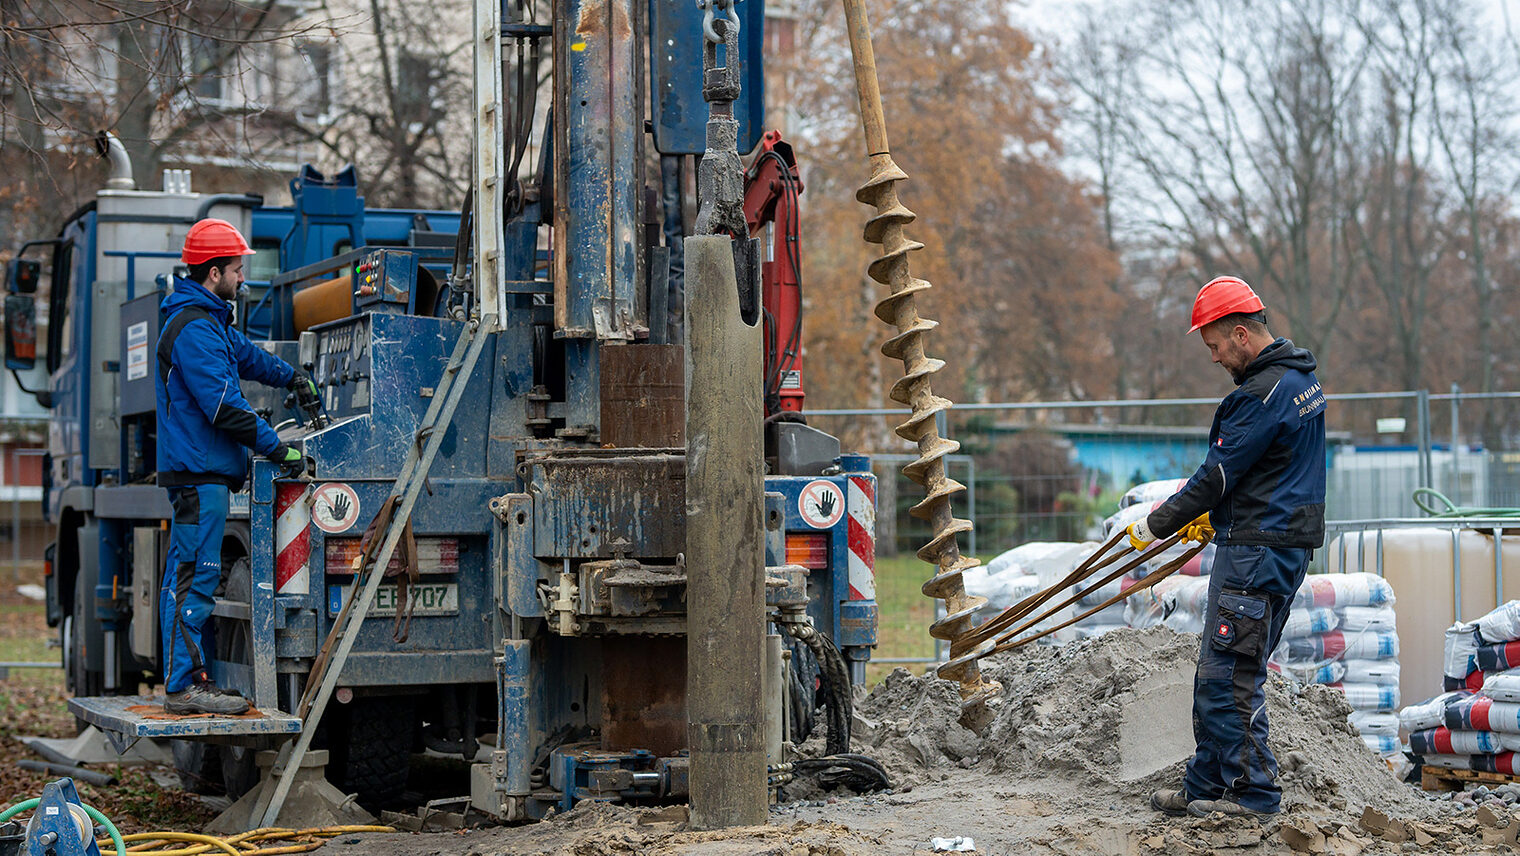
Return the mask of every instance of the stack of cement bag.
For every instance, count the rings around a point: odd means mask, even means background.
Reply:
[[[1509,601],[1474,622],[1459,622],[1446,631],[1444,655],[1444,689],[1449,692],[1463,689],[1474,692],[1482,688],[1488,675],[1520,667],[1520,618],[1520,601]]]
[[[1268,663],[1272,669],[1301,682],[1322,684],[1342,690],[1354,712],[1349,719],[1371,749],[1383,755],[1396,755],[1402,748],[1399,739],[1399,666],[1393,590],[1386,580],[1372,573],[1318,574],[1307,577],[1298,591],[1279,646]]]
[[[1520,601],[1510,601],[1474,622],[1458,623],[1447,631],[1445,649],[1445,693],[1400,711],[1402,727],[1409,732],[1409,751],[1430,766],[1516,775],[1515,752],[1520,751]]]

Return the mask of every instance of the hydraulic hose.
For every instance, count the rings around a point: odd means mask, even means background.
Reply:
[[[819,663],[821,680],[828,691],[826,703],[827,715],[826,753],[832,755],[849,751],[851,721],[853,716],[851,688],[848,669],[841,652],[828,636],[820,632],[810,624],[788,623],[783,625],[787,633],[805,644]]]
[[[163,831],[136,833],[123,837],[125,842],[139,842],[130,852],[120,846],[114,851],[105,849],[103,841],[99,842],[102,856],[120,856],[124,854],[150,854],[154,856],[192,856],[217,851],[236,856],[274,856],[312,851],[322,846],[328,839],[338,835],[369,832],[396,832],[392,827],[372,825],[348,825],[305,829],[261,828],[225,837],[219,837],[194,833]],[[192,846],[170,849],[150,849],[140,842],[156,843],[188,842]],[[253,842],[273,842],[283,840],[299,840],[294,844],[272,847],[257,847]]]

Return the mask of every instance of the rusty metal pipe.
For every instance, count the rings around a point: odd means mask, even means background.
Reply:
[[[922,586],[924,595],[945,600],[947,615],[930,626],[930,635],[950,642],[950,660],[938,668],[938,676],[958,682],[962,703],[962,721],[972,725],[983,720],[987,702],[996,696],[1000,685],[983,679],[977,660],[991,651],[991,642],[969,639],[972,615],[987,601],[964,592],[963,571],[979,564],[978,560],[961,554],[957,536],[974,528],[971,521],[954,517],[951,502],[966,487],[946,475],[944,457],[957,451],[960,444],[940,436],[935,417],[953,404],[932,392],[932,379],[945,363],[926,354],[925,337],[939,323],[919,315],[916,295],[931,288],[930,282],[912,276],[908,255],[924,245],[905,236],[905,228],[916,216],[899,201],[896,185],[908,176],[891,160],[869,24],[863,0],[843,0],[854,67],[856,87],[873,175],[857,192],[857,200],[876,209],[864,228],[865,241],[881,245],[883,253],[870,263],[868,273],[875,281],[889,287],[890,293],[877,304],[875,315],[898,330],[880,349],[886,357],[903,360],[904,376],[893,385],[889,397],[912,408],[910,417],[895,429],[898,435],[918,445],[919,457],[902,471],[925,489],[926,497],[910,510],[914,516],[930,522],[934,536],[917,553],[919,558],[935,566],[935,575]]]

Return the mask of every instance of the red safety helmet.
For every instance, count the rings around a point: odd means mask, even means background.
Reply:
[[[254,253],[238,230],[228,221],[208,217],[197,222],[188,231],[182,250],[182,261],[188,264],[200,264],[221,257],[252,255]]]
[[[1263,311],[1265,307],[1259,297],[1246,282],[1235,276],[1219,276],[1206,283],[1198,293],[1192,308],[1192,324],[1189,334],[1214,321],[1235,313],[1251,313]]]

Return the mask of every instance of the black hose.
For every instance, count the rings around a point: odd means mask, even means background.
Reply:
[[[853,713],[852,708],[852,693],[848,667],[841,652],[827,635],[815,630],[802,640],[813,652],[819,664],[821,680],[826,691],[827,727],[826,752],[831,755],[849,752],[850,732]]]
[[[843,786],[859,793],[866,793],[878,790],[886,790],[892,787],[890,779],[882,767],[872,759],[856,755],[844,755],[794,761],[793,769],[796,773],[815,776],[822,787],[829,788]]]

